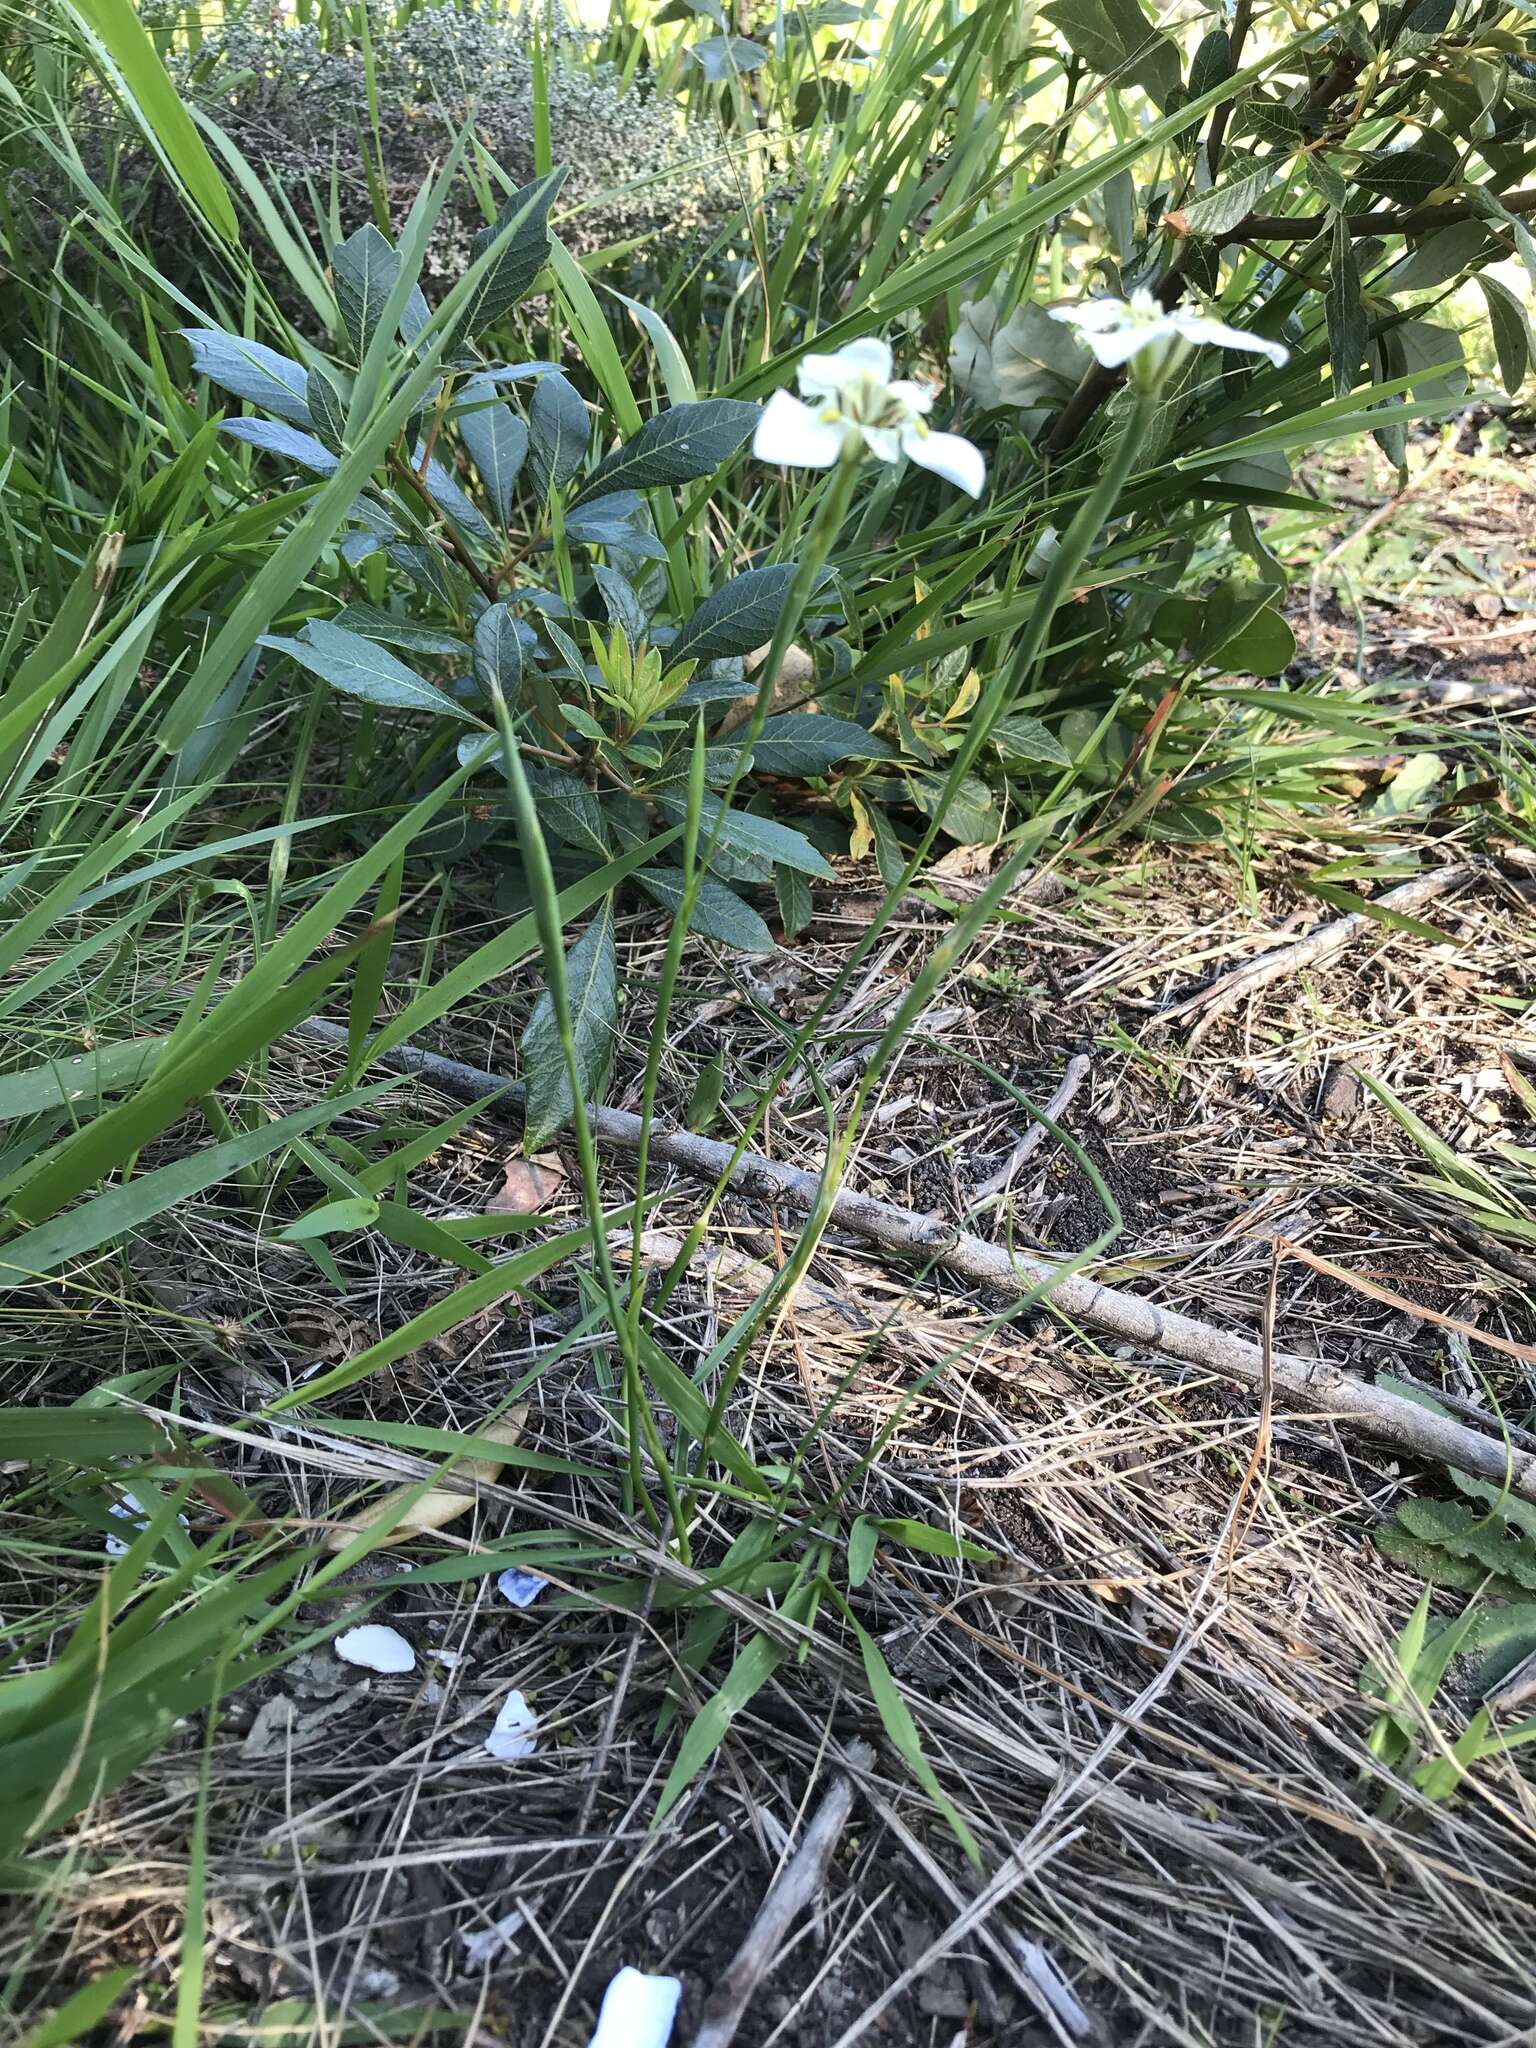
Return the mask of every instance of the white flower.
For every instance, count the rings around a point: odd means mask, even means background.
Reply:
[[[1079,338],[1104,367],[1117,368],[1143,358],[1133,371],[1139,383],[1156,387],[1193,348],[1207,345],[1267,356],[1277,367],[1287,362],[1289,351],[1280,343],[1184,308],[1165,309],[1150,290],[1137,288],[1128,302],[1108,297],[1089,300],[1078,306],[1051,308],[1051,317],[1075,328]]]
[[[753,442],[754,455],[767,462],[795,467],[830,468],[838,462],[849,444],[894,464],[903,454],[977,498],[985,481],[985,460],[980,451],[962,436],[930,430],[925,417],[933,405],[933,393],[917,383],[892,379],[892,355],[885,342],[871,338],[852,342],[834,354],[805,356],[798,371],[800,388],[809,404],[782,390],[774,393],[760,416]]]

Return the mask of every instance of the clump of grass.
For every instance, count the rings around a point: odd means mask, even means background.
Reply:
[[[1138,836],[1227,839],[1251,861],[1261,833],[1309,842],[1338,758],[1387,741],[1388,719],[1277,679],[1294,651],[1257,521],[1294,503],[1283,458],[1335,434],[1380,434],[1389,450],[1444,394],[1419,395],[1379,298],[1374,325],[1338,331],[1366,295],[1327,288],[1327,249],[1346,273],[1359,142],[1344,124],[1380,81],[1404,83],[1384,27],[1379,64],[1306,37],[1203,64],[1149,27],[1152,67],[1039,44],[1002,5],[893,8],[877,63],[820,28],[788,29],[779,78],[704,69],[674,25],[615,16],[616,77],[538,28],[447,10],[370,21],[366,36],[323,11],[312,29],[231,22],[199,46],[107,15],[72,50],[19,36],[8,98],[32,178],[68,197],[59,249],[41,255],[8,215],[14,288],[0,310],[19,367],[1,404],[6,572],[16,595],[0,661],[0,1021],[11,1033],[0,1153],[0,1294],[51,1330],[120,1300],[121,1254],[193,1204],[224,1202],[263,1253],[279,1243],[313,1288],[344,1296],[359,1244],[377,1259],[387,1315],[292,1383],[262,1387],[232,1415],[182,1412],[229,1362],[178,1351],[65,1380],[35,1336],[10,1421],[40,1596],[13,1636],[0,1730],[29,1787],[7,1806],[0,1848],[18,1882],[61,1876],[55,1831],[233,1689],[266,1678],[336,1622],[340,1572],[363,1562],[364,1537],[337,1560],[312,1542],[336,1497],[271,1485],[274,1445],[300,1468],[311,1439],[363,1487],[449,1483],[475,1429],[441,1413],[430,1376],[419,1415],[364,1411],[409,1366],[510,1299],[531,1322],[563,1276],[568,1327],[528,1365],[526,1385],[588,1360],[592,1442],[523,1468],[547,1481],[540,1544],[434,1555],[413,1584],[478,1583],[512,1558],[567,1569],[575,1599],[677,1619],[679,1677],[665,1731],[681,1728],[658,1797],[690,1796],[745,1712],[811,1655],[866,1701],[952,1845],[980,1860],[1010,1852],[941,1782],[915,1684],[892,1671],[892,1598],[868,1591],[884,1543],[953,1565],[958,1602],[979,1548],[915,1515],[868,1512],[884,1436],[815,1478],[838,1393],[759,1441],[746,1398],[754,1341],[780,1329],[867,1135],[884,1081],[928,1005],[1041,850]],[[654,1291],[609,1248],[617,1227],[643,1234],[657,1190],[644,1153],[619,1215],[582,1102],[604,1086],[621,1017],[613,892],[665,852],[671,921],[658,968],[647,1056],[632,1076],[647,1120],[661,1090],[704,910],[770,879],[762,847],[815,850],[751,910],[792,935],[812,914],[804,873],[871,856],[885,888],[870,920],[792,1020],[730,966],[711,966],[712,995],[758,1004],[770,1052],[714,1084],[745,1150],[775,1116],[792,1073],[808,1074],[822,1189],[808,1225],[741,1316],[680,1351],[668,1308],[727,1197],[723,1181],[686,1218]],[[1066,378],[1005,392],[998,349],[1020,310],[1099,278],[1127,284],[1166,252],[1166,177],[1243,150],[1237,183],[1285,147],[1271,201],[1337,217],[1282,264],[1208,240],[1199,277],[1292,344],[1287,366],[1192,361],[1175,382],[1102,394],[1059,461],[1027,441],[1009,396],[1073,401]],[[942,364],[960,321],[988,348],[963,424],[986,439],[991,496],[957,503],[911,470],[841,463],[827,479],[737,461],[753,402],[812,348],[895,330],[907,368]],[[538,974],[542,998],[523,1044],[544,1099],[531,1136],[571,1125],[580,1168],[580,1214],[547,1228],[440,1211],[418,1180],[470,1114],[417,1118],[373,1077],[383,1049],[470,1020],[501,1026],[511,976]],[[814,1055],[853,993],[878,976],[942,831],[977,847],[983,870],[882,1017],[856,1086],[835,1102]],[[822,710],[879,737],[868,766],[748,777],[778,663],[803,638]],[[716,186],[692,187],[668,81],[730,126],[730,155],[767,127],[795,168],[786,220],[717,205]],[[607,529],[575,533],[583,485],[690,405],[741,430],[710,460],[668,461],[641,474]],[[665,693],[664,654],[722,589],[772,571],[779,607],[722,660]],[[245,398],[242,344],[280,345],[285,416],[215,419],[171,328],[219,328],[230,407]],[[548,172],[573,160],[557,218],[515,291],[469,319],[527,222],[465,247],[521,178],[550,218]],[[306,1100],[274,1078],[293,1027],[322,1011],[346,1017],[339,1071],[310,1077]],[[428,687],[407,658],[329,663],[311,628],[346,609],[443,671]],[[700,230],[642,300],[635,270],[594,244]],[[78,1531],[144,1522],[100,1589],[81,1591]],[[186,244],[133,211],[135,165],[173,195]],[[454,827],[472,819],[503,868],[498,900],[460,864],[475,850]],[[60,116],[83,104],[113,133],[73,144]],[[408,1301],[386,1287],[408,1258],[431,1276]],[[1229,126],[1238,102],[1269,107],[1269,134]],[[251,217],[259,257],[238,243],[231,192]],[[719,707],[753,699],[727,748]],[[1368,144],[1391,142],[1391,106],[1371,112]],[[394,971],[396,941],[421,942],[408,981]],[[417,1461],[348,1460],[360,1441]],[[1010,1760],[995,1722],[973,1754]],[[1520,366],[1517,331],[1502,322],[1507,368]]]

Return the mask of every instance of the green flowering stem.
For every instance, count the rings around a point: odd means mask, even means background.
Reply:
[[[1044,652],[1055,615],[1073,587],[1136,466],[1157,411],[1156,391],[1139,393],[1104,470],[1071,522],[1041,583],[1037,602],[1013,658],[985,690],[926,832],[848,961],[761,1091],[758,1107],[735,1144],[736,1159],[746,1152],[781,1081],[810,1044],[901,904],[940,830],[944,813],[998,722],[1028,683]],[[718,1422],[745,1365],[750,1332],[781,1310],[806,1270],[829,1221],[869,1095],[894,1050],[953,965],[964,943],[1013,888],[1031,849],[1022,848],[996,876],[927,965],[888,1026],[861,1083],[846,1127],[829,1147],[817,1199],[782,1270],[731,1330],[734,1353],[712,1401],[711,1427]],[[719,1190],[700,1215],[662,1287],[662,1303],[676,1284],[707,1229]],[[729,1185],[729,1171],[718,1186]]]
[[[621,1357],[627,1416],[626,1513],[638,1503],[658,1535],[665,1526],[643,1483],[642,1443],[659,1477],[680,1559],[689,1562],[687,1529],[680,1515],[675,1478],[645,1391],[637,1329],[623,1308],[602,1219],[604,1213],[597,1162],[571,1018],[557,886],[506,700],[499,686],[492,691],[493,711],[501,742],[501,754],[521,846],[549,996],[571,1090],[573,1134],[579,1162],[586,1215],[591,1219],[594,1260]],[[638,1261],[639,1205],[632,1259]]]
[[[850,508],[862,462],[862,443],[850,440],[833,472],[819,507],[761,670],[754,703],[714,828],[701,853],[698,847],[698,824],[702,809],[702,726],[696,731],[683,850],[684,878],[682,898],[672,926],[661,972],[656,1015],[648,1047],[640,1113],[641,1129],[636,1168],[636,1198],[633,1229],[636,1248],[641,1230],[650,1132],[659,1080],[665,1027],[675,995],[682,954],[710,856],[718,840],[728,805],[770,712],[775,680]],[[690,1232],[664,1284],[668,1292],[704,1238],[709,1215],[709,1206]],[[636,1256],[630,1280],[630,1314],[638,1320],[642,1298],[642,1276]]]

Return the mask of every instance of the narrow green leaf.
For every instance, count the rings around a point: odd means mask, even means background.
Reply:
[[[1526,313],[1513,292],[1496,278],[1483,273],[1477,280],[1488,308],[1493,339],[1503,385],[1507,393],[1514,395],[1521,387],[1529,370],[1532,356],[1532,336]]]
[[[169,1040],[164,1036],[137,1039],[99,1046],[89,1053],[70,1054],[46,1065],[0,1077],[0,1124],[67,1103],[90,1102],[101,1095],[134,1085],[152,1069]]]
[[[941,1786],[923,1750],[919,1733],[895,1680],[874,1638],[856,1622],[852,1622],[859,1642],[867,1680],[882,1723],[895,1748],[948,1822],[970,1861],[979,1869],[983,1861],[975,1836]]]
[[[591,440],[591,424],[587,409],[575,387],[559,372],[541,378],[530,401],[526,469],[528,482],[541,499],[562,486],[580,469]]]
[[[525,1291],[546,1271],[590,1247],[593,1227],[585,1225],[544,1240],[497,1263],[488,1274],[479,1274],[353,1358],[269,1403],[269,1413],[279,1413],[295,1405],[314,1405],[349,1388],[469,1320],[509,1295]],[[605,1216],[598,1227],[609,1227]]]
[[[657,1804],[656,1819],[659,1824],[721,1745],[736,1715],[752,1701],[789,1652],[786,1647],[761,1634],[753,1636],[736,1658],[717,1692],[704,1704],[687,1729]]]
[[[318,436],[281,422],[248,417],[225,420],[220,427],[220,433],[321,476],[333,475],[338,465],[338,457]]]
[[[290,1140],[332,1120],[346,1109],[372,1100],[389,1084],[379,1083],[344,1098],[327,1100],[141,1175],[79,1206],[10,1238],[0,1250],[0,1294],[24,1286],[115,1239],[136,1230],[170,1208],[237,1174],[241,1169],[282,1149]]]
[[[810,886],[802,875],[787,867],[779,866],[774,869],[774,885],[781,919],[786,937],[793,939],[806,929],[812,920],[813,904]]]
[[[310,620],[297,638],[263,634],[260,644],[288,656],[334,688],[369,703],[389,708],[436,712],[461,722],[474,723],[473,715],[451,697],[417,675],[380,645],[330,621]]]
[[[766,720],[759,738],[753,743],[752,764],[754,772],[800,777],[823,774],[838,762],[850,758],[870,759],[895,757],[896,748],[852,721],[820,713],[808,712],[779,715]]]
[[[300,1243],[330,1235],[351,1234],[371,1228],[379,1220],[380,1205],[377,1200],[366,1197],[344,1197],[314,1209],[276,1233],[279,1242]]]
[[[1325,302],[1333,391],[1337,397],[1349,393],[1358,379],[1369,333],[1358,264],[1346,216],[1339,214],[1334,219],[1330,248],[1329,281]]]
[[[690,659],[703,663],[747,655],[770,641],[797,573],[797,563],[789,562],[752,569],[724,583],[704,600],[682,626],[668,654],[669,666]]]
[[[717,796],[705,794],[700,829],[702,845],[715,835],[718,824],[717,850],[740,856],[750,871],[746,879],[760,874],[765,881],[769,865],[780,863],[825,880],[836,878],[828,862],[805,835],[775,820],[748,812],[725,808]],[[658,805],[665,815],[680,821],[684,807],[668,797]]]
[[[306,403],[318,435],[324,445],[334,453],[342,448],[346,423],[346,407],[335,385],[319,366],[311,365],[306,382]]]
[[[584,1100],[598,1100],[610,1073],[616,1039],[618,1007],[618,974],[612,901],[608,898],[566,955],[568,1000],[575,1064]],[[574,1106],[566,1051],[561,1042],[551,998],[546,991],[536,1002],[522,1039],[522,1061],[526,1085],[525,1150],[536,1151],[570,1119]]]
[[[1132,82],[1139,84],[1159,108],[1165,106],[1180,79],[1177,49],[1149,23],[1138,0],[1058,0],[1041,12],[1058,27],[1072,51],[1090,67],[1120,86]]]
[[[1367,151],[1355,168],[1353,177],[1364,189],[1411,207],[1424,202],[1441,186],[1456,179],[1457,153],[1448,140],[1427,132],[1408,146]]]
[[[233,395],[257,405],[302,428],[312,425],[307,399],[307,373],[301,364],[261,343],[214,329],[181,329],[180,335],[189,345],[194,371]]]
[[[1217,29],[1209,32],[1201,39],[1191,62],[1188,80],[1188,91],[1192,97],[1197,97],[1225,81],[1231,74],[1231,38],[1225,30]]]
[[[1260,202],[1274,182],[1275,168],[1266,165],[1235,179],[1185,206],[1183,212],[1189,233],[1203,239],[1219,240],[1257,209]]]
[[[109,2016],[137,1972],[135,1966],[124,1966],[104,1972],[76,1990],[66,2001],[20,2038],[16,2048],[69,2048],[94,2032]]]
[[[879,1523],[866,1516],[861,1516],[856,1519],[849,1532],[847,1552],[847,1582],[850,1589],[857,1590],[867,1582],[875,1561],[880,1534]]]
[[[240,226],[228,191],[131,0],[67,0],[68,9],[99,47],[122,82],[127,104],[210,228],[226,242],[236,243]]]
[[[495,387],[472,379],[466,387],[455,417],[459,434],[504,525],[510,520],[515,503],[516,485],[528,452],[530,439],[528,426],[509,405],[490,397]]]
[[[760,914],[723,883],[706,874],[701,880],[690,929],[702,936],[751,954],[768,954],[777,950],[772,934]],[[642,869],[635,878],[641,888],[655,901],[674,913],[681,908],[685,887],[681,871],[663,864]]]
[[[1070,768],[1072,757],[1056,736],[1039,720],[1023,714],[1014,714],[998,720],[993,730],[993,738],[1004,757],[1044,761]]]
[[[511,194],[494,224],[478,232],[470,248],[473,262],[495,249],[500,250],[471,299],[463,320],[463,333],[476,335],[524,298],[549,257],[549,213],[566,174],[560,167]]]
[[[470,651],[463,640],[443,630],[394,613],[364,601],[354,601],[335,614],[329,623],[370,640],[422,654],[467,658]]]
[[[658,314],[643,303],[610,286],[606,288],[624,305],[651,342],[669,399],[673,405],[696,401],[697,394],[693,376],[676,338]]]
[[[168,1447],[167,1431],[148,1417],[125,1410],[72,1407],[17,1407],[0,1409],[0,1427],[8,1456],[32,1462],[56,1458],[82,1465],[103,1465],[123,1456],[156,1456]]]
[[[510,602],[501,602],[487,608],[476,623],[474,633],[474,663],[476,676],[488,693],[499,689],[511,710],[517,707],[523,686],[525,657],[520,627]]]
[[[402,256],[373,223],[365,223],[335,249],[333,263],[335,295],[343,324],[359,356],[364,354],[379,328],[385,308],[402,271]]]
[[[585,480],[576,496],[576,503],[621,489],[643,489],[681,483],[712,474],[743,445],[756,423],[761,408],[751,402],[722,398],[672,406],[647,420],[636,435],[604,459]]]

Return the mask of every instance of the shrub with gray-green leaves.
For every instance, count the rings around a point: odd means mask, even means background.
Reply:
[[[864,722],[789,705],[773,712],[749,753],[730,715],[755,685],[750,665],[772,639],[796,574],[795,562],[764,558],[699,585],[694,541],[675,522],[686,496],[695,534],[707,527],[707,482],[742,449],[760,413],[755,402],[713,397],[661,407],[605,449],[577,377],[547,359],[506,364],[479,343],[536,285],[550,252],[549,214],[562,178],[559,171],[517,191],[474,254],[490,260],[457,323],[445,369],[352,505],[326,576],[345,595],[263,635],[265,682],[297,695],[314,677],[357,707],[359,746],[368,734],[373,789],[396,802],[470,769],[447,827],[415,849],[437,864],[473,857],[499,866],[516,901],[528,875],[501,753],[499,711],[505,706],[561,886],[596,877],[585,900],[605,900],[621,882],[675,912],[685,887],[679,838],[699,736],[705,782],[700,842],[709,856],[692,928],[728,946],[762,954],[776,943],[754,895],[798,929],[809,914],[807,883],[833,874],[826,855],[847,846],[847,825],[785,820],[785,790],[896,751]],[[209,328],[183,330],[193,369],[252,412],[224,419],[222,430],[302,479],[333,476],[353,440],[353,385],[392,308],[400,312],[388,381],[407,377],[430,317],[418,286],[402,295],[400,252],[373,226],[363,226],[335,254],[338,352],[301,361],[248,338]],[[606,1014],[581,1018],[590,1077],[600,1073],[615,1001],[612,918],[600,916],[572,951],[571,977]],[[559,1047],[535,1015],[530,1056],[550,1039],[549,1081],[559,1100]]]
[[[339,18],[284,19],[276,10],[237,9],[190,45],[176,40],[166,48],[167,68],[181,96],[218,125],[258,175],[267,192],[312,241],[322,242],[333,209],[351,220],[382,205],[398,222],[466,123],[508,177],[522,183],[535,174],[537,147],[535,36],[542,37],[549,130],[555,159],[569,167],[563,195],[568,243],[582,251],[637,238],[672,248],[737,205],[738,194],[718,135],[589,55],[589,38],[545,10],[512,13],[491,5],[457,6],[448,0],[398,17],[392,8],[371,9],[368,45]],[[157,260],[173,267],[186,254],[180,199],[159,161],[100,93],[90,91],[76,116],[87,160],[98,178],[110,174]],[[427,287],[460,274],[474,236],[484,225],[483,187],[466,178],[449,199],[424,270]],[[268,265],[271,283],[285,305],[292,298],[281,266]]]

